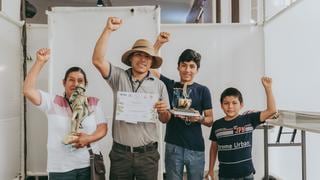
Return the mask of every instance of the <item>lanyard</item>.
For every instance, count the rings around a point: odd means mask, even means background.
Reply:
[[[129,78],[132,90],[132,92],[136,93],[142,84],[144,80],[148,77],[150,72],[148,70],[148,74],[141,80],[134,81],[139,83],[138,84],[137,88],[134,88],[134,83],[132,79],[132,72],[126,71]]]

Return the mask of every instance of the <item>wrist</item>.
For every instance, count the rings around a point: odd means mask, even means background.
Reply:
[[[202,123],[205,121],[205,116],[202,116],[202,114],[199,118],[199,122]]]

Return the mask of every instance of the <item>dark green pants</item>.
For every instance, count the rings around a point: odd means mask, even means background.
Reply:
[[[158,152],[157,148],[148,149],[144,152],[130,152],[130,150],[125,149],[117,147],[114,144],[109,155],[111,161],[110,174],[110,180],[134,180],[132,179],[139,180],[157,180],[158,172],[158,163],[160,156]]]

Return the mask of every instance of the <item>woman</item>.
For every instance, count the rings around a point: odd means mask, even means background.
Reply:
[[[70,131],[72,112],[68,100],[75,89],[78,85],[87,85],[87,80],[85,72],[80,67],[73,67],[68,69],[63,80],[63,84],[65,91],[64,96],[54,95],[48,93],[37,89],[36,84],[37,78],[41,70],[48,60],[50,56],[50,49],[42,48],[37,51],[36,56],[36,61],[27,75],[24,84],[23,92],[27,99],[40,109],[46,113],[48,120],[48,136],[47,149],[48,153],[47,166],[47,170],[49,173],[49,180],[64,180],[68,179],[77,180],[86,180],[90,179],[90,172],[89,153],[86,147],[90,143],[94,151],[97,151],[96,145],[93,143],[106,135],[107,131],[107,123],[102,112],[99,99],[92,97],[88,97],[88,100],[90,115],[85,118],[82,123],[82,128],[76,139],[71,142],[75,148],[70,148],[71,145],[67,145],[63,144],[63,139]]]

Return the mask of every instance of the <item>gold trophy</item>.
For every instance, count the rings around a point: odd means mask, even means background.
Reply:
[[[180,88],[175,88],[174,91],[174,96],[172,105],[174,109],[170,110],[174,115],[191,116],[200,116],[199,112],[192,108],[190,108],[192,103],[192,99],[190,97],[191,89],[188,89],[187,86],[189,84],[185,83],[182,89]]]
[[[73,140],[77,139],[77,133],[78,133],[81,126],[82,121],[89,115],[89,111],[88,104],[87,96],[85,96],[84,92],[86,91],[85,87],[81,84],[80,85],[76,87],[76,88],[71,95],[69,99],[70,106],[73,112],[71,120],[71,128],[70,133],[66,135],[63,141],[64,144],[70,144]]]

